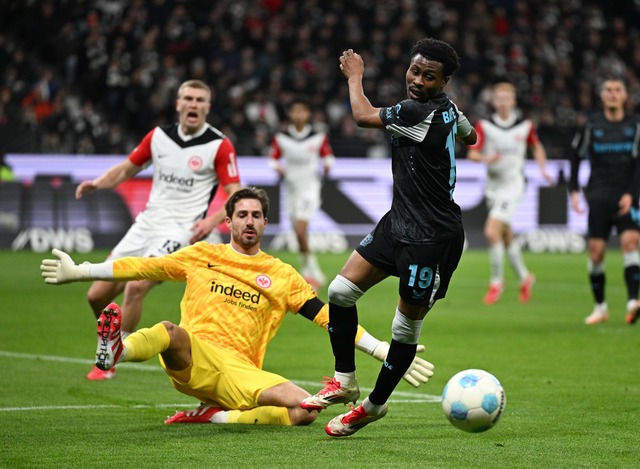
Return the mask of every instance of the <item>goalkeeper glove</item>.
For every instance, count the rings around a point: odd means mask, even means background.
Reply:
[[[422,384],[426,383],[433,375],[434,365],[416,355],[413,360],[410,366],[402,378],[414,387],[418,387]],[[390,345],[386,342],[380,342],[376,347],[372,353],[372,356],[381,362],[385,361],[390,348]],[[417,345],[416,353],[421,353],[425,351],[425,345]]]
[[[63,284],[78,281],[90,281],[90,263],[86,262],[80,265],[76,265],[70,256],[65,252],[54,248],[51,253],[59,259],[44,259],[41,264],[41,270],[45,283],[52,284]]]

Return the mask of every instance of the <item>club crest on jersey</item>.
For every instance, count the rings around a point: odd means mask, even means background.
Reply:
[[[267,275],[261,274],[256,277],[256,284],[262,288],[266,288],[270,287],[272,283],[271,279]]]
[[[189,168],[195,171],[196,171],[202,168],[203,164],[203,163],[202,159],[198,156],[197,155],[189,158],[188,163]]]

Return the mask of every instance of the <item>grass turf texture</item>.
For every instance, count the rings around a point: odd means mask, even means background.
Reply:
[[[329,419],[346,409],[342,406],[329,407],[310,427],[282,427],[235,425],[164,425],[163,418],[176,410],[194,407],[198,402],[173,390],[155,359],[141,365],[120,365],[116,379],[104,383],[85,380],[95,349],[95,323],[84,300],[88,283],[55,287],[43,284],[38,266],[44,254],[0,252],[0,367],[2,379],[0,401],[0,467],[14,468],[33,467],[257,467],[422,467],[637,467],[637,427],[640,414],[639,325],[632,327],[624,323],[626,297],[619,251],[610,251],[607,262],[610,322],[596,326],[585,326],[582,319],[592,310],[592,298],[587,282],[586,254],[524,254],[537,279],[531,304],[517,303],[517,282],[507,267],[507,285],[501,302],[491,307],[482,304],[488,276],[488,259],[485,251],[467,251],[446,297],[426,317],[420,342],[427,346],[426,358],[436,364],[436,373],[429,383],[416,390],[403,381],[392,396],[388,416],[348,438],[331,439],[322,428]],[[468,368],[483,368],[498,376],[506,390],[507,410],[496,427],[483,434],[465,434],[447,423],[437,399],[445,383],[455,372]],[[316,393],[323,375],[331,375],[333,362],[327,334],[307,320],[289,315],[268,350],[264,368],[283,375]],[[378,338],[389,340],[397,289],[396,279],[389,279],[368,292],[359,302],[360,320]],[[153,290],[147,299],[141,327],[166,319],[177,321],[182,284],[165,284]],[[380,363],[358,351],[357,360],[363,398],[373,385]],[[330,278],[338,271],[348,254],[320,256],[320,262]],[[76,261],[102,261],[104,252],[72,255]],[[289,253],[275,253],[296,266],[297,257]]]

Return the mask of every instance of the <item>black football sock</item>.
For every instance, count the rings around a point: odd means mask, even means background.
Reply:
[[[376,405],[381,405],[387,402],[391,394],[409,368],[416,354],[417,344],[403,344],[392,339],[387,357],[381,368],[374,388],[369,396],[369,400]]]
[[[591,274],[589,275],[591,283],[591,286],[595,302],[599,304],[605,301],[605,273],[598,273],[596,274]]]
[[[631,265],[624,268],[624,276],[628,294],[628,299],[637,299],[639,291],[640,285],[640,266],[636,265]]]
[[[355,305],[350,307],[341,307],[329,302],[329,320],[328,329],[332,348],[335,359],[335,371],[348,373],[355,371],[355,339],[357,332],[358,322],[357,309]]]

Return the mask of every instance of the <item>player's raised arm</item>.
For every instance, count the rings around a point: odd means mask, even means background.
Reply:
[[[364,71],[364,63],[360,55],[356,53],[351,49],[345,50],[340,58],[340,69],[345,77],[347,78],[352,115],[358,126],[372,128],[385,128],[379,115],[380,109],[372,106],[368,98],[365,96],[362,82]]]
[[[83,181],[77,186],[75,195],[77,200],[85,195],[96,190],[112,188],[116,186],[122,182],[131,178],[141,171],[143,167],[134,164],[128,159],[126,159],[121,162],[111,167],[103,174],[96,179]]]

